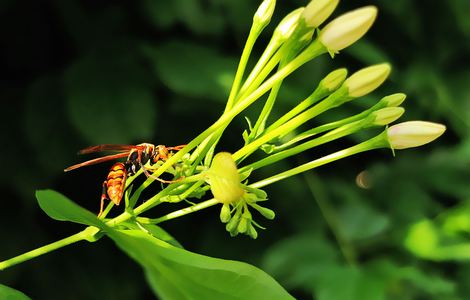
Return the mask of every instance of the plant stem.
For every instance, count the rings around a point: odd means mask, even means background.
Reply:
[[[35,249],[22,254],[7,260],[0,262],[0,271],[5,269],[15,265],[37,257],[66,246],[77,242],[83,240],[90,240],[99,230],[95,227],[87,227],[86,229],[73,235],[41,247]]]
[[[250,143],[246,145],[233,154],[234,160],[238,161],[242,159],[255,151],[262,145],[269,142],[275,138],[285,134],[293,130],[314,117],[322,113],[332,107],[334,102],[328,98],[313,107],[300,114],[294,118],[290,120],[281,126],[272,130],[266,133],[257,139]]]
[[[233,107],[236,96],[240,88],[241,83],[246,67],[248,61],[252,51],[254,45],[261,32],[259,26],[252,26],[243,50],[233,83],[225,109],[225,112],[229,110]]]
[[[158,224],[168,220],[174,219],[183,216],[206,208],[220,203],[218,200],[214,199],[210,199],[192,206],[182,209],[173,212],[159,218],[151,219],[148,220],[149,223],[154,224]]]
[[[260,188],[295,175],[343,158],[366,151],[375,149],[384,148],[389,148],[389,147],[386,135],[386,130],[384,132],[373,138],[361,143],[356,145],[331,154],[312,161],[301,165],[292,169],[286,171],[249,185],[251,187],[256,188]]]
[[[241,173],[249,169],[255,170],[283,159],[289,157],[307,150],[353,133],[363,128],[362,122],[358,121],[357,122],[345,125],[337,129],[322,136],[291,148],[271,155],[253,163],[242,168],[238,171]]]

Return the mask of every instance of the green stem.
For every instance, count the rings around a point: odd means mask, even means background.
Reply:
[[[74,243],[84,240],[90,240],[98,231],[98,229],[94,227],[87,227],[86,229],[73,235],[41,247],[35,249],[12,258],[4,261],[0,262],[0,270],[2,270],[45,254]]]
[[[262,55],[253,69],[245,81],[241,89],[240,90],[243,94],[249,86],[251,86],[254,81],[259,75],[260,73],[270,60],[279,48],[281,44],[278,38],[273,37],[268,44],[268,45]],[[275,65],[272,68],[279,62],[280,58],[278,57],[270,63]]]
[[[139,218],[139,222],[143,222],[143,224],[147,223],[148,224],[158,224],[168,220],[174,219],[188,214],[191,213],[213,206],[220,203],[218,200],[214,199],[210,199],[192,206],[182,209],[173,212],[159,218],[151,219],[149,219]]]
[[[276,128],[271,131],[267,132],[262,136],[250,143],[246,145],[233,154],[234,160],[238,161],[244,158],[252,153],[258,149],[262,145],[269,142],[274,139],[280,136],[290,132],[304,123],[327,110],[334,106],[334,98],[330,97],[316,105],[300,114],[296,117],[290,120],[284,124]]]
[[[332,162],[343,158],[363,152],[375,149],[384,148],[389,148],[388,139],[387,141],[386,130],[384,132],[373,138],[359,144],[331,154],[323,157],[301,165],[292,169],[275,175],[265,179],[257,182],[250,185],[250,187],[256,188],[260,188],[276,182],[298,174]]]
[[[302,152],[312,148],[343,137],[351,134],[363,128],[365,122],[358,121],[353,123],[345,125],[337,129],[322,136],[294,147],[274,154],[255,162],[240,169],[239,172],[242,173],[250,169],[255,170],[265,166]]]
[[[328,90],[318,87],[312,94],[300,103],[295,107],[285,114],[279,119],[269,126],[265,131],[270,131],[276,128],[290,120],[297,115],[302,112],[310,106],[314,104],[328,95]]]
[[[252,26],[243,50],[240,60],[232,86],[226,106],[225,111],[230,110],[234,103],[235,98],[239,90],[245,69],[250,56],[254,45],[261,32],[257,26]]]

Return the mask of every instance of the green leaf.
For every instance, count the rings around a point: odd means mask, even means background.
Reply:
[[[32,298],[30,298],[21,292],[7,286],[0,284],[0,299],[5,300],[29,300]]]
[[[92,213],[79,206],[63,195],[53,190],[38,190],[36,193],[36,197],[41,208],[47,215],[53,219],[61,221],[68,221],[86,225],[92,225],[101,228],[106,226]]]
[[[109,235],[119,247],[140,264],[144,269],[151,285],[155,292],[162,299],[222,299],[226,300],[235,299],[293,299],[272,277],[255,267],[245,263],[214,258],[194,253],[175,247],[139,230],[113,231],[109,231]]]
[[[187,96],[209,98],[225,102],[233,80],[233,74],[236,67],[236,60],[232,58],[223,57],[212,49],[207,47],[187,42],[173,41],[158,46],[158,48],[148,47],[144,48],[144,52],[154,63],[155,70],[163,82],[173,91]]]
[[[147,140],[152,137],[155,129],[156,110],[155,101],[148,74],[131,56],[121,53],[110,55],[93,55],[80,60],[71,66],[65,73],[65,86],[67,113],[72,123],[87,141],[91,144],[116,143],[133,143],[140,140]]]

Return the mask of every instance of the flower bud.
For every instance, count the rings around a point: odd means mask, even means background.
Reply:
[[[344,81],[344,85],[348,88],[348,95],[355,98],[360,97],[367,94],[371,92],[381,85],[389,75],[391,68],[388,63],[384,63],[371,66],[360,70],[356,72]]]
[[[338,17],[326,25],[321,31],[319,37],[320,42],[327,48],[330,53],[335,53],[351,45],[359,39],[368,31],[375,19],[377,14],[377,8],[374,6],[366,6],[346,13]]]
[[[374,118],[372,125],[380,126],[387,125],[393,122],[402,116],[405,111],[404,108],[400,107],[385,107],[387,108],[380,109],[373,112],[371,114]]]
[[[247,235],[248,234],[251,238],[256,239],[258,235],[258,234],[255,228],[254,227],[250,222],[248,225]]]
[[[230,221],[231,217],[231,213],[229,204],[223,204],[220,213],[220,219],[222,223],[226,223]]]
[[[397,93],[383,97],[380,101],[381,102],[384,104],[384,107],[397,107],[403,103],[403,102],[406,98],[406,94],[402,93]]]
[[[276,2],[275,0],[264,0],[260,5],[257,10],[253,18],[254,23],[258,23],[258,25],[264,28],[270,21],[274,11]]]
[[[307,26],[311,28],[316,28],[324,22],[332,13],[338,4],[339,0],[312,0],[306,7],[302,15],[304,19]]]
[[[392,149],[404,149],[408,148],[417,147],[428,143],[436,139],[444,133],[446,129],[444,125],[436,123],[421,121],[407,121],[409,122],[400,123],[392,126],[387,129],[387,135],[389,143]]]
[[[330,92],[334,91],[339,88],[339,86],[343,83],[347,76],[347,69],[345,68],[341,68],[331,72],[320,81],[319,85]]]
[[[288,39],[292,34],[298,25],[298,22],[301,15],[304,10],[303,6],[293,11],[283,18],[274,31],[273,36],[277,38],[282,43]]]
[[[247,231],[248,227],[248,219],[242,216],[239,223],[238,222],[237,231],[240,233],[245,233]]]
[[[240,183],[240,177],[235,163],[230,153],[222,152],[215,155],[210,168],[207,173],[207,175],[211,189],[215,199],[224,204],[229,204],[239,199],[244,193],[244,191]]]

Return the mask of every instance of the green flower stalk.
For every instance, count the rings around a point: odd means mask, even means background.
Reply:
[[[318,56],[328,52],[332,56],[358,40],[369,30],[377,15],[377,7],[369,6],[354,10],[338,17],[320,29],[316,29],[330,16],[338,4],[338,0],[314,0],[305,7],[295,10],[280,22],[266,48],[252,70],[246,70],[256,41],[271,19],[275,5],[275,0],[264,0],[254,15],[252,25],[236,71],[235,77],[224,112],[213,124],[164,161],[145,166],[153,173],[139,186],[125,192],[125,211],[115,217],[106,217],[113,205],[108,206],[100,219],[94,218],[92,213],[80,211],[91,225],[79,233],[0,263],[0,270],[82,240],[93,242],[111,230],[141,229],[146,235],[150,232],[144,226],[159,224],[217,205],[221,205],[219,217],[232,237],[241,233],[257,239],[259,229],[265,229],[254,220],[260,216],[269,220],[275,219],[275,212],[259,203],[268,200],[268,195],[261,188],[284,179],[359,153],[380,148],[403,149],[424,145],[441,136],[445,130],[445,125],[422,121],[410,121],[386,127],[401,117],[405,111],[401,106],[406,94],[398,93],[384,97],[374,105],[358,114],[313,127],[308,122],[324,112],[370,93],[382,85],[389,75],[391,67],[388,63],[373,65],[358,71],[347,77],[348,72],[346,68],[334,70],[318,83],[312,94],[271,124],[269,118],[284,79],[298,69]],[[316,159],[250,184],[250,175],[263,167],[327,143],[364,130],[376,130],[385,127],[379,135],[358,144]],[[228,125],[246,109],[266,94],[270,94],[253,128],[243,134],[245,144],[232,154],[225,152],[216,153],[218,143]],[[166,172],[175,175],[176,180],[165,186],[157,193],[142,203],[140,199],[145,189],[155,182],[155,178]],[[145,217],[140,216],[158,205],[171,205],[184,201],[190,204],[186,207],[161,216]],[[266,150],[262,157],[243,166],[243,160],[259,149]],[[135,183],[134,179],[144,173],[140,170],[126,180],[126,188]],[[62,215],[54,210],[53,215],[60,219]],[[73,205],[69,204],[69,209],[74,210]]]

